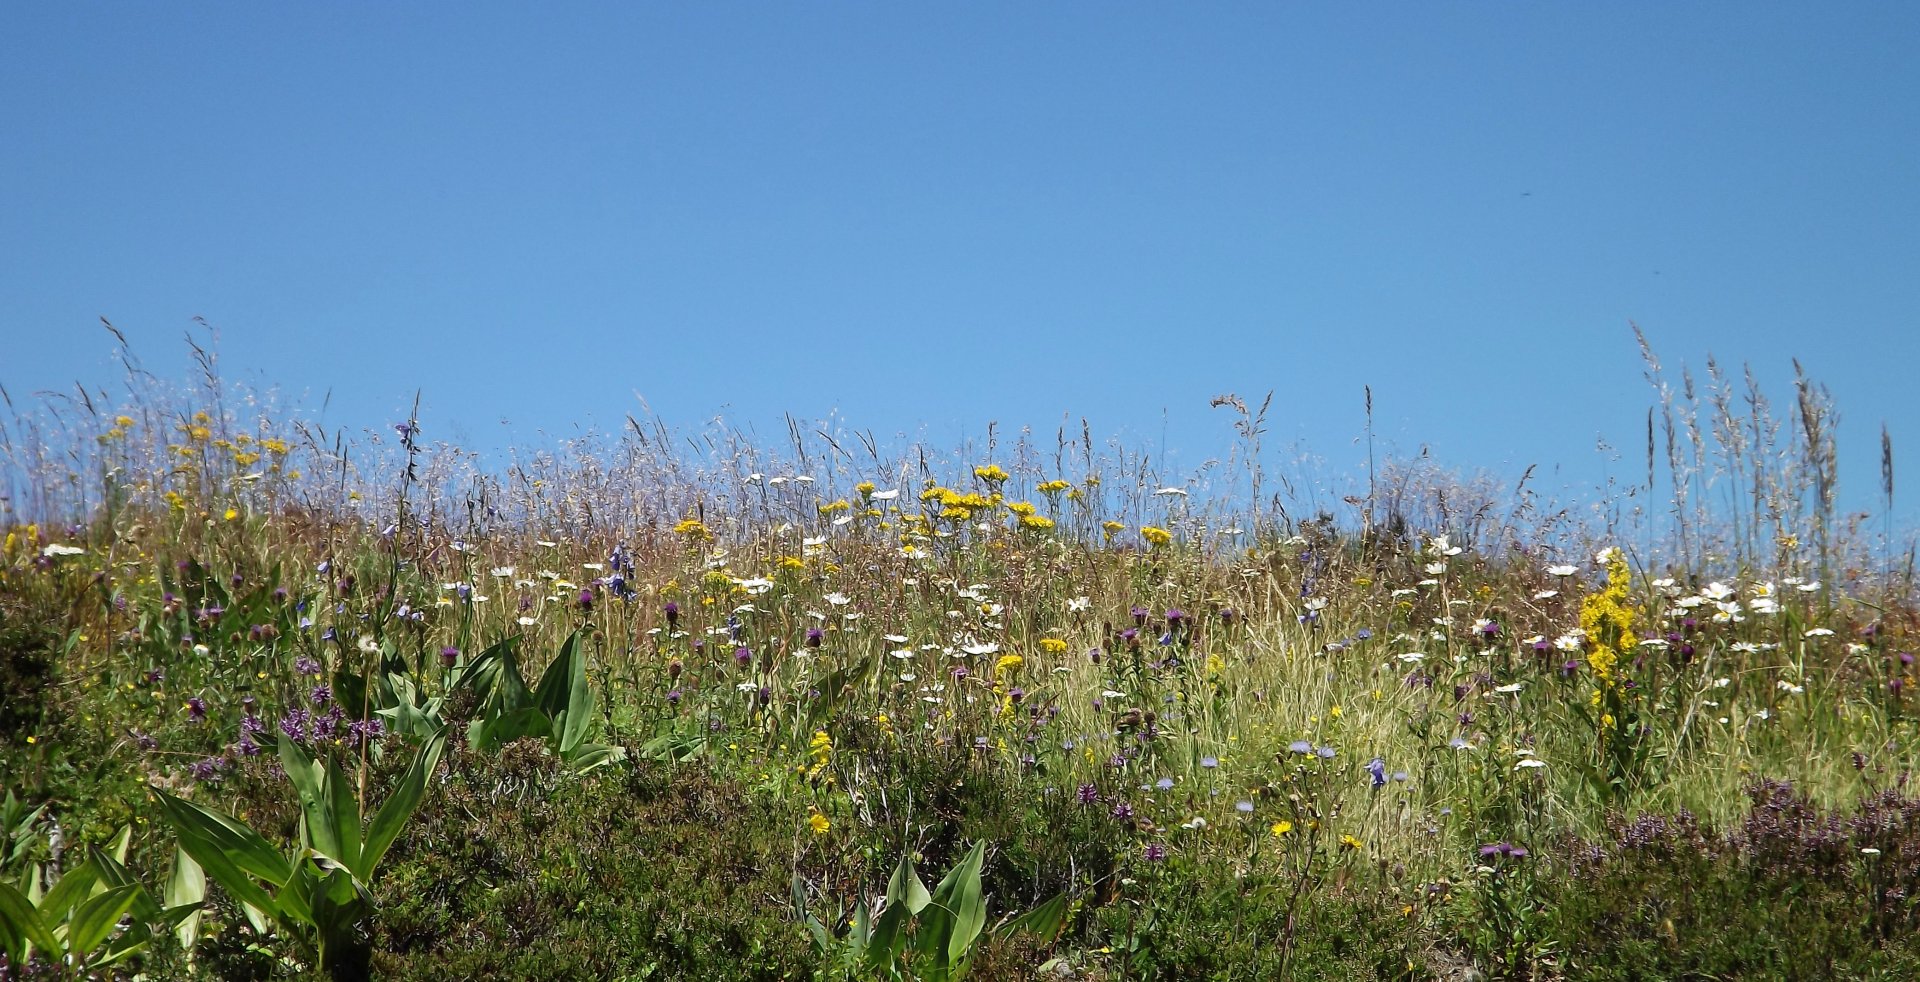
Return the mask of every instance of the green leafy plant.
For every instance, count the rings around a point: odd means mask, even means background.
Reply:
[[[533,690],[529,691],[521,674],[517,656],[519,636],[508,637],[488,648],[468,664],[454,683],[454,690],[467,690],[477,701],[476,713],[468,727],[468,742],[477,749],[489,753],[522,737],[546,738],[551,749],[578,774],[625,759],[625,748],[586,742],[594,717],[595,699],[589,684],[580,630],[569,635]]]
[[[357,935],[358,925],[373,907],[370,885],[383,858],[422,800],[428,779],[436,768],[444,746],[444,734],[425,741],[391,795],[367,823],[353,784],[334,759],[316,760],[284,733],[279,744],[282,764],[300,799],[300,844],[285,857],[255,831],[234,818],[155,788],[150,789],[166,820],[179,838],[180,848],[239,903],[252,926],[262,934],[272,930],[297,945],[305,957],[336,978],[364,977],[370,952]]]
[[[980,841],[929,892],[918,875],[910,856],[902,857],[892,876],[883,902],[875,909],[859,902],[853,905],[852,923],[839,936],[807,910],[805,882],[796,876],[793,887],[795,904],[818,951],[834,959],[845,974],[872,968],[897,979],[909,968],[913,977],[939,982],[963,979],[987,929],[987,907],[981,884],[986,843]],[[991,933],[1027,932],[1052,941],[1064,926],[1067,909],[1066,895],[1060,894],[1023,915],[1004,919]],[[844,905],[834,916],[836,925],[847,917]]]
[[[111,852],[89,846],[87,860],[67,870],[49,889],[41,890],[46,871],[37,864],[28,868],[19,886],[0,879],[0,949],[10,964],[23,965],[32,957],[82,971],[96,970],[121,963],[143,951],[154,936],[154,926],[174,929],[198,913],[201,898],[184,899],[176,904],[173,890],[169,892],[169,906],[161,907],[124,866],[132,830],[123,829]],[[131,915],[125,930],[119,930],[121,920]]]

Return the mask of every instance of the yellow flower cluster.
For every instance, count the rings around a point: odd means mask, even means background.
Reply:
[[[823,730],[817,730],[809,741],[809,751],[812,761],[806,775],[810,780],[818,777],[831,763],[833,743],[828,733]]]
[[[702,522],[698,519],[690,516],[680,521],[674,526],[673,531],[691,542],[710,542],[713,538],[711,530]]]
[[[1038,485],[1036,489],[1040,494],[1053,495],[1069,489],[1070,485],[1068,481],[1058,479],[1044,482]]]
[[[1010,475],[997,464],[990,464],[974,468],[973,472],[975,477],[996,485],[1006,481]]]
[[[1042,638],[1039,642],[1040,648],[1045,652],[1052,655],[1062,655],[1068,650],[1068,643],[1060,638]]]
[[[1617,547],[1604,552],[1607,575],[1606,586],[1584,597],[1581,604],[1581,627],[1585,633],[1588,648],[1587,661],[1590,669],[1603,686],[1610,689],[1618,683],[1615,669],[1621,656],[1633,650],[1638,642],[1631,630],[1636,613],[1630,605],[1629,591],[1631,574],[1624,553]]]
[[[1168,545],[1172,540],[1172,533],[1165,529],[1153,526],[1145,526],[1140,529],[1141,538],[1153,546],[1158,547]]]

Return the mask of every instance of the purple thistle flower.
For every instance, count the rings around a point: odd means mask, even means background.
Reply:
[[[1520,859],[1529,856],[1528,849],[1503,841],[1495,844],[1484,845],[1479,848],[1479,855],[1483,858]]]
[[[1113,818],[1120,820],[1128,820],[1132,818],[1133,814],[1133,809],[1129,803],[1123,801],[1115,804],[1112,809],[1111,813]]]
[[[737,648],[734,653],[734,659],[738,667],[744,669],[749,667],[752,662],[752,653],[749,648],[742,646]]]
[[[1097,802],[1100,798],[1096,785],[1089,783],[1078,785],[1077,797],[1080,804],[1089,805]]]
[[[192,697],[187,700],[186,707],[189,713],[190,723],[200,723],[205,721],[207,714],[207,706],[203,699],[196,697]]]
[[[663,610],[664,616],[668,626],[671,628],[676,627],[679,616],[679,607],[674,601],[669,601],[664,604]]]
[[[805,640],[805,646],[809,648],[820,648],[824,639],[824,630],[818,627],[811,627],[806,631]]]
[[[460,656],[461,652],[457,646],[451,645],[447,645],[442,648],[440,653],[443,666],[450,668],[456,663]]]
[[[1144,854],[1146,861],[1155,862],[1163,861],[1166,857],[1167,853],[1164,845],[1157,843],[1148,843],[1144,849]]]

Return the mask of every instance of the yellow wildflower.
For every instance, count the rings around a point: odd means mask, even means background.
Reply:
[[[824,835],[831,829],[831,822],[816,809],[810,809],[810,815],[808,821],[809,828],[816,835]]]
[[[1005,481],[1009,478],[1009,474],[997,464],[991,464],[980,467],[976,467],[973,472],[975,477],[988,482],[997,484]]]
[[[1068,648],[1067,641],[1051,637],[1039,640],[1039,646],[1044,652],[1054,655],[1064,654]]]
[[[673,528],[674,532],[693,542],[708,542],[712,540],[713,536],[710,529],[700,520],[690,516],[677,523]]]
[[[1272,836],[1276,838],[1281,838],[1288,834],[1293,830],[1294,826],[1291,821],[1282,819],[1272,824],[1271,829]]]
[[[1153,526],[1145,526],[1140,528],[1140,536],[1150,544],[1157,547],[1166,545],[1172,541],[1172,534],[1166,529]]]

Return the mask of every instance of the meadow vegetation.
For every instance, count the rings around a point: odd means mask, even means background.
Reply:
[[[215,370],[181,392],[147,381],[131,360],[124,398],[83,390],[16,413],[5,434],[12,470],[0,587],[0,977],[990,979],[1910,978],[1920,973],[1920,796],[1915,795],[1913,552],[1869,516],[1839,514],[1831,406],[1803,377],[1785,414],[1720,370],[1672,382],[1648,351],[1647,475],[1581,509],[1411,462],[1380,462],[1352,496],[1325,498],[1262,466],[1267,407],[1221,397],[1241,440],[1232,456],[1179,480],[1142,455],[1063,430],[1042,446],[1024,432],[944,454],[799,426],[775,449],[720,427],[688,438],[647,422],[487,468],[409,419],[350,439],[225,386]],[[1892,444],[1882,442],[1884,494],[1892,509]]]

